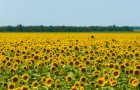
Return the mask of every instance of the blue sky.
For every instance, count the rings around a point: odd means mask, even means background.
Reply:
[[[96,25],[100,26],[117,25],[121,26],[123,25],[136,26],[140,26],[140,0],[0,0],[0,26],[11,25],[23,24],[24,25],[64,25],[85,26]]]

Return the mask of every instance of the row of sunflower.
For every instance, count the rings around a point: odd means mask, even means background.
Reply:
[[[80,33],[58,33],[54,34],[50,33],[49,34],[45,33],[4,33],[0,35],[0,90],[98,90],[96,89],[108,90],[112,89],[117,90],[140,90],[140,35],[135,33],[84,33],[86,34]]]

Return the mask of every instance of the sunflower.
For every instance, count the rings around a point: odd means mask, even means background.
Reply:
[[[81,76],[80,79],[81,82],[86,82],[87,80],[88,79],[84,76]]]
[[[91,81],[90,84],[91,87],[94,87],[95,85],[94,81]]]
[[[15,84],[14,83],[10,83],[9,85],[8,83],[8,90],[14,90],[15,88]]]
[[[25,74],[22,75],[22,78],[26,83],[29,79],[29,75],[25,73]]]
[[[55,84],[55,86],[58,90],[59,89],[61,88],[61,84]]]
[[[60,69],[59,74],[62,75],[66,75],[66,71],[64,69]]]
[[[37,89],[39,87],[39,83],[37,81],[33,81],[31,86],[32,86],[33,89]]]
[[[80,81],[76,81],[74,84],[75,88],[76,87],[82,86],[81,85]]]
[[[83,64],[79,64],[78,67],[78,68],[82,68],[84,65]]]
[[[27,55],[23,55],[23,60],[25,60],[29,57]]]
[[[12,63],[11,61],[7,61],[6,64],[7,67],[9,67],[13,64]]]
[[[85,67],[83,67],[79,70],[83,73],[85,73],[87,71]]]
[[[22,90],[30,90],[30,89],[27,85],[23,85],[22,88]]]
[[[21,59],[18,58],[14,61],[17,62],[19,65],[21,63]]]
[[[133,80],[135,80],[135,77],[133,77],[129,79],[129,85],[131,85]]]
[[[46,78],[44,75],[42,78],[41,76],[41,81],[44,85],[45,84]]]
[[[140,70],[140,65],[138,65],[137,64],[136,69]]]
[[[27,62],[28,66],[32,66],[33,62],[33,60],[28,60]]]
[[[61,65],[64,65],[65,63],[64,59],[63,61],[62,59],[60,62]]]
[[[129,85],[133,86],[134,87],[138,85],[139,84],[139,80],[135,77],[131,78],[129,80]]]
[[[112,63],[110,63],[109,66],[110,69],[113,69],[114,68],[114,64]]]
[[[121,64],[120,67],[121,69],[125,69],[126,65],[125,67],[125,64]]]
[[[4,71],[5,67],[2,65],[0,65],[0,74]]]
[[[6,61],[9,61],[10,59],[7,55],[5,58]]]
[[[68,75],[67,77],[66,75],[66,82],[68,82],[68,83],[72,81],[72,76]]]
[[[106,73],[108,73],[106,69],[103,69],[103,74],[106,75],[108,74]]]
[[[137,52],[135,52],[135,57],[139,57],[139,53]]]
[[[120,71],[118,70],[113,70],[112,75],[113,77],[118,78],[120,75]]]
[[[117,85],[117,81],[115,80],[113,80],[109,82],[111,86],[116,86]]]
[[[22,87],[17,87],[16,90],[22,90]]]
[[[125,66],[127,66],[127,68],[130,64],[130,62],[129,61],[125,61]]]
[[[10,68],[9,72],[12,74],[16,71],[12,68]]]
[[[119,65],[117,63],[114,67],[114,69],[119,70]]]
[[[57,61],[54,61],[52,64],[52,66],[55,66],[57,68],[59,64],[58,65]]]
[[[53,79],[51,78],[47,78],[45,81],[45,85],[49,87],[52,86],[53,82]]]
[[[2,85],[5,89],[6,88],[8,87],[8,83],[7,82],[3,82]]]
[[[60,80],[58,78],[55,82],[55,84],[60,84]]]
[[[106,74],[104,75],[103,76],[103,77],[105,81],[105,83],[107,83],[109,79],[108,75]]]
[[[97,85],[102,86],[106,85],[105,84],[105,82],[104,78],[98,78],[97,83]]]
[[[134,79],[132,82],[132,86],[136,87],[139,83],[139,80],[138,79]]]
[[[41,68],[43,65],[43,61],[39,60],[41,61],[38,60],[36,65],[38,69],[42,69]]]
[[[74,50],[78,51],[76,50],[79,50],[79,48],[80,47],[76,46],[75,45]]]
[[[78,88],[74,86],[72,86],[70,90],[78,90]]]
[[[75,66],[76,64],[78,66],[80,63],[77,59],[75,62]]]
[[[129,71],[129,74],[133,74],[134,72],[133,68],[132,70],[131,68]]]
[[[13,83],[17,83],[19,80],[18,75],[16,75],[12,77],[12,81]]]
[[[57,68],[54,66],[52,66],[51,69],[52,72],[56,70]]]
[[[70,61],[68,62],[69,66],[74,66],[74,61]]]
[[[81,86],[80,85],[79,90],[85,90],[83,86]]]
[[[39,58],[38,54],[37,56],[36,54],[34,57],[34,60],[38,60]]]
[[[18,69],[18,63],[16,61],[13,65],[13,69],[16,70]]]
[[[138,65],[139,65],[139,64],[138,60],[131,60],[131,66],[134,67]]]
[[[23,67],[22,65],[22,69],[25,71],[29,70],[28,69],[28,66],[24,65]]]
[[[100,71],[99,70],[95,70],[93,73],[94,76],[99,77],[100,73]]]
[[[97,83],[99,86],[104,86],[105,85],[105,81],[104,78],[98,78]]]
[[[135,76],[140,75],[140,71],[136,69],[135,71],[134,69],[134,75],[137,75]]]
[[[91,64],[90,63],[90,60],[86,60],[85,63],[87,65]]]

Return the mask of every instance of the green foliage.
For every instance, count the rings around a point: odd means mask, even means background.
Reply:
[[[131,31],[132,33],[133,29],[132,27],[124,26],[121,27],[113,25],[114,26],[105,26],[107,27],[99,26],[87,26],[89,27],[85,26],[81,27],[83,26],[42,26],[44,25],[38,26],[23,26],[20,24],[16,26],[4,26],[0,27],[0,32],[124,32]]]

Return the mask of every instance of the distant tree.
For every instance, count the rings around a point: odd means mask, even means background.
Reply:
[[[16,26],[16,30],[19,32],[24,32],[24,30],[22,24],[20,24]]]

